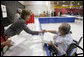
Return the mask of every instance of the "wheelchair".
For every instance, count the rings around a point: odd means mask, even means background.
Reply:
[[[82,53],[77,53],[77,48],[81,49],[83,52],[83,47],[82,49],[79,45],[83,37],[82,37],[78,40],[80,41],[72,40],[75,41],[71,44],[70,45],[66,52],[66,54],[62,56],[76,56],[84,54]],[[46,50],[47,56],[57,56],[56,52],[54,52],[48,49],[48,44],[46,43],[44,43],[44,46]]]

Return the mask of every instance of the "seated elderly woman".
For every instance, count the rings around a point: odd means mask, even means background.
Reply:
[[[56,35],[54,37],[54,44],[51,40],[50,44],[49,42],[48,45],[49,50],[51,50],[57,54],[57,56],[65,56],[67,50],[70,44],[74,42],[73,41],[71,34],[71,30],[70,32],[71,26],[70,25],[66,23],[62,23],[59,28],[59,32],[58,32],[54,30],[45,31],[48,32],[55,33]]]

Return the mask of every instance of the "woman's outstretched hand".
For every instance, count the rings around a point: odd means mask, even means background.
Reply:
[[[41,30],[43,31],[40,31],[40,33],[44,33],[48,31],[45,30]]]

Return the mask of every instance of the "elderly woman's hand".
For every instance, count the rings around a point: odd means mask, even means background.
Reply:
[[[5,45],[10,46],[12,46],[12,41],[11,40],[7,40],[5,43]]]

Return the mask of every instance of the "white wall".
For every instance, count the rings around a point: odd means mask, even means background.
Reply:
[[[30,10],[36,15],[37,15],[43,12],[43,11],[47,11],[47,7],[46,6],[42,6],[41,4],[41,6],[39,5],[37,6],[26,6],[25,8]]]
[[[28,3],[28,5],[25,5],[25,9],[28,9],[32,11],[35,15],[40,15],[38,14],[43,13],[43,11],[47,11],[45,12],[50,11],[51,11],[51,6],[49,1],[33,1],[32,3]],[[27,2],[24,3],[27,4]]]

